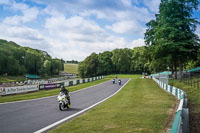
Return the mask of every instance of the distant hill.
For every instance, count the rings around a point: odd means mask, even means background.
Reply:
[[[64,72],[71,73],[78,74],[78,64],[72,64],[66,63],[68,64],[64,64]]]

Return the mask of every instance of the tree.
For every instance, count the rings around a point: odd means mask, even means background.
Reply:
[[[86,58],[84,61],[80,62],[79,62],[78,66],[78,70],[80,77],[84,78],[87,77],[86,72],[87,71],[86,64],[87,63]]]
[[[92,53],[88,58],[87,65],[86,63],[87,67],[86,75],[90,76],[94,76],[97,75],[98,60],[98,55],[96,53]]]
[[[199,37],[195,34],[196,24],[200,23],[196,20],[197,19],[192,18],[193,9],[197,9],[198,5],[198,0],[161,0],[160,6],[159,9],[159,14],[156,14],[156,20],[152,20],[148,23],[147,24],[148,28],[145,34],[145,41],[147,45],[148,46],[153,47],[154,51],[152,55],[155,61],[153,61],[153,62],[165,60],[173,65],[170,65],[172,71],[176,71],[177,70],[177,66],[179,66],[180,76],[182,76],[182,72],[184,64],[191,60],[195,60],[197,56],[197,52],[199,44]]]
[[[145,46],[141,47],[138,47],[134,48],[132,52],[131,65],[131,72],[136,73],[149,72],[149,62],[148,55],[147,51],[148,52]]]
[[[22,47],[13,42],[9,42],[5,40],[1,40],[0,38],[0,75],[7,73],[10,75],[22,75],[26,73],[35,74],[45,75],[47,72],[48,76],[50,74],[58,74],[59,72],[64,70],[64,60],[55,59],[56,61],[53,60],[55,63],[55,66],[50,69],[52,70],[49,74],[49,69],[52,59],[50,55],[47,52],[27,47]],[[44,63],[46,60],[51,61],[45,64],[49,64],[44,67]]]
[[[101,74],[108,74],[113,72],[114,71],[115,71],[111,58],[112,56],[112,52],[106,51],[104,52],[99,54],[98,57],[99,64],[98,65],[98,72],[96,73]]]
[[[116,49],[112,51],[113,57],[112,55],[112,59],[111,57],[113,65],[115,65],[116,69],[117,72],[122,73],[126,73],[130,72],[131,60],[132,54],[132,50],[127,48],[123,49]]]
[[[98,55],[96,53],[92,53],[91,55],[87,57],[84,61],[80,62],[79,65],[78,70],[81,77],[89,77],[97,75],[98,65],[99,61],[98,60]]]

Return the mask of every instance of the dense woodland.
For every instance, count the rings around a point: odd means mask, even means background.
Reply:
[[[48,75],[54,75],[59,74],[59,71],[63,71],[64,69],[64,61],[59,59],[52,59],[52,58],[47,52],[30,48],[20,46],[13,42],[9,42],[5,40],[0,40],[0,75],[18,75],[31,74],[35,74],[43,76]]]
[[[112,51],[106,51],[102,53],[96,54],[97,53],[93,53],[89,56],[83,61],[79,63],[79,73],[81,77],[88,77],[98,75],[102,75],[114,73],[136,73],[149,72],[149,67],[150,61],[148,57],[147,51],[147,47],[143,46],[145,47],[139,47],[132,49],[125,48],[123,49],[116,49]]]
[[[103,74],[118,73],[140,73],[144,72],[151,73],[166,71],[169,69],[175,76],[177,79],[177,71],[179,71],[180,78],[182,78],[182,70],[192,68],[200,65],[200,41],[199,36],[195,33],[197,25],[200,23],[197,19],[192,16],[194,10],[198,10],[199,0],[161,0],[159,8],[159,13],[155,15],[155,20],[152,20],[145,25],[147,25],[147,29],[145,33],[145,40],[146,46],[132,49],[116,49],[110,52],[108,51],[99,54],[93,53],[89,56],[83,61],[79,63],[79,72],[82,77],[92,76],[97,75]]]

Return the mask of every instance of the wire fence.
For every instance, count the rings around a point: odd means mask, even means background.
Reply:
[[[196,88],[198,88],[199,90],[200,86],[200,80],[197,78],[193,78],[189,79],[183,79],[182,82],[186,85]]]

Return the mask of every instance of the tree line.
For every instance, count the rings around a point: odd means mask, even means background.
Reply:
[[[72,60],[70,61],[65,61],[65,63],[74,64],[78,64],[78,61],[76,60]]]
[[[0,75],[18,75],[31,74],[35,74],[43,76],[48,75],[55,75],[59,74],[59,71],[63,71],[64,69],[64,60],[55,58],[54,60],[47,52],[27,47],[23,47],[13,42],[9,42],[5,40],[0,40]]]
[[[194,10],[198,10],[199,0],[161,0],[159,8],[159,13],[155,15],[155,19],[150,21],[145,25],[147,25],[147,29],[144,36],[146,46],[132,49],[116,49],[110,52],[108,51],[99,54],[93,53],[89,56],[83,61],[79,63],[79,72],[82,77],[95,76],[93,75],[116,73],[139,73],[143,72],[152,73],[160,72],[170,70],[177,79],[177,71],[179,71],[179,78],[182,78],[182,73],[184,69],[194,68],[192,67],[200,66],[200,41],[199,36],[195,33],[197,25],[200,23],[196,18],[193,18],[193,14]]]
[[[79,62],[79,63],[78,72],[79,70],[79,75],[82,77],[89,77],[98,75],[102,75],[120,73],[136,73],[149,72],[149,68],[148,70],[149,64],[149,59],[146,53],[147,51],[147,47],[145,46],[141,47],[139,47],[132,49],[125,48],[123,49],[115,49],[112,51],[106,51],[102,53],[96,54],[97,53],[93,53],[84,60],[85,61]]]

